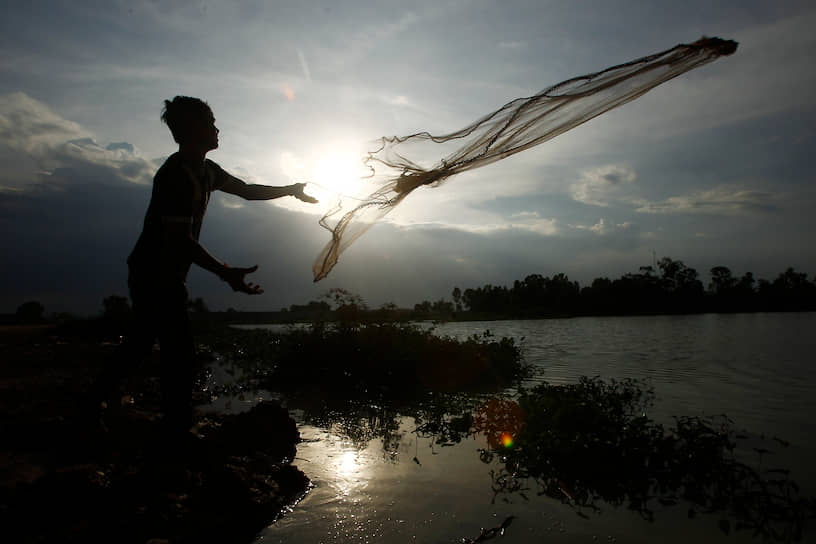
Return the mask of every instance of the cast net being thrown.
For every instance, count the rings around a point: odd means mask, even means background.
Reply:
[[[313,263],[314,282],[325,278],[338,261],[339,255],[376,222],[388,213],[413,191],[423,185],[438,185],[454,175],[489,164],[544,142],[618,106],[637,98],[656,86],[694,68],[735,52],[738,44],[734,41],[705,37],[693,43],[678,45],[668,50],[605,69],[599,72],[573,78],[548,88],[531,97],[515,99],[457,132],[437,136],[422,132],[402,137],[382,137],[379,148],[369,153],[365,161],[378,188],[348,210],[340,203],[322,218],[319,224],[331,232],[331,239]],[[437,156],[444,151],[442,143],[456,143],[456,149],[426,167],[422,167],[420,157]],[[329,226],[328,219],[344,212],[334,226]]]

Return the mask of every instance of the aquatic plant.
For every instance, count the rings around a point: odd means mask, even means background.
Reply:
[[[489,334],[475,335],[463,341],[454,338],[437,336],[430,330],[408,323],[374,323],[336,326],[319,322],[308,328],[294,329],[285,334],[275,334],[265,330],[224,329],[208,338],[208,348],[222,357],[225,364],[232,365],[241,370],[246,381],[257,387],[279,391],[302,390],[305,384],[320,388],[326,396],[338,395],[344,399],[360,397],[369,400],[380,398],[413,398],[431,391],[496,391],[519,380],[527,371],[519,345],[511,338],[496,339]]]
[[[654,520],[654,509],[686,503],[689,517],[702,513],[722,516],[718,523],[721,531],[748,530],[767,539],[787,542],[801,539],[805,519],[816,516],[816,503],[810,498],[800,497],[797,486],[783,469],[754,468],[739,459],[738,435],[728,417],[677,417],[668,429],[650,419],[644,414],[653,397],[651,389],[639,380],[610,381],[584,377],[577,384],[563,385],[542,384],[521,394],[517,401],[506,401],[493,407],[492,412],[505,412],[490,418],[477,418],[477,429],[491,437],[497,418],[512,422],[516,429],[510,446],[491,441],[492,450],[482,452],[482,460],[489,463],[499,458],[501,467],[493,472],[493,490],[496,495],[523,493],[533,486],[539,495],[545,495],[571,505],[584,517],[584,510],[600,511],[603,505],[625,505],[649,521]]]

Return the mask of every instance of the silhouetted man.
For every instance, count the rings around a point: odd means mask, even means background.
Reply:
[[[218,134],[213,113],[207,103],[197,98],[177,96],[171,101],[166,101],[160,120],[166,123],[180,149],[168,158],[155,175],[151,199],[145,218],[142,232],[128,260],[129,270],[128,283],[133,307],[134,325],[124,344],[122,360],[108,366],[94,388],[94,402],[101,402],[132,367],[150,353],[154,340],[158,337],[161,350],[162,409],[167,429],[172,432],[188,430],[192,425],[191,402],[194,367],[194,345],[187,312],[188,298],[185,276],[193,263],[215,274],[235,290],[252,295],[262,293],[260,286],[246,282],[246,275],[257,270],[257,265],[249,268],[230,267],[210,254],[199,242],[201,226],[211,193],[217,189],[250,200],[268,200],[290,195],[311,204],[318,201],[305,194],[303,183],[280,187],[248,184],[224,171],[219,165],[204,156],[218,147]]]

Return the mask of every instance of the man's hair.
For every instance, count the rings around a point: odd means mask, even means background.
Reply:
[[[180,144],[184,143],[188,136],[193,122],[204,119],[212,115],[212,111],[207,103],[198,98],[186,96],[175,96],[172,101],[167,100],[163,101],[165,105],[160,118],[169,128],[175,141]]]

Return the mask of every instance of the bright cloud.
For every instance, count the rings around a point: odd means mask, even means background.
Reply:
[[[571,195],[573,199],[581,203],[604,207],[609,206],[611,200],[622,192],[623,187],[632,183],[638,178],[634,170],[624,165],[613,164],[583,171],[580,179],[571,186]]]
[[[150,183],[156,164],[141,157],[133,145],[127,142],[113,142],[104,147],[96,142],[90,133],[77,124],[60,116],[48,106],[23,93],[14,93],[0,96],[0,156],[6,166],[0,176],[0,187],[20,189],[47,178],[51,184],[67,178],[114,182],[119,180],[134,183]]]
[[[622,223],[612,224],[608,223],[604,218],[600,218],[598,222],[593,225],[570,225],[572,228],[593,233],[600,236],[605,236],[617,232],[629,230],[633,227],[633,223],[626,221]]]

